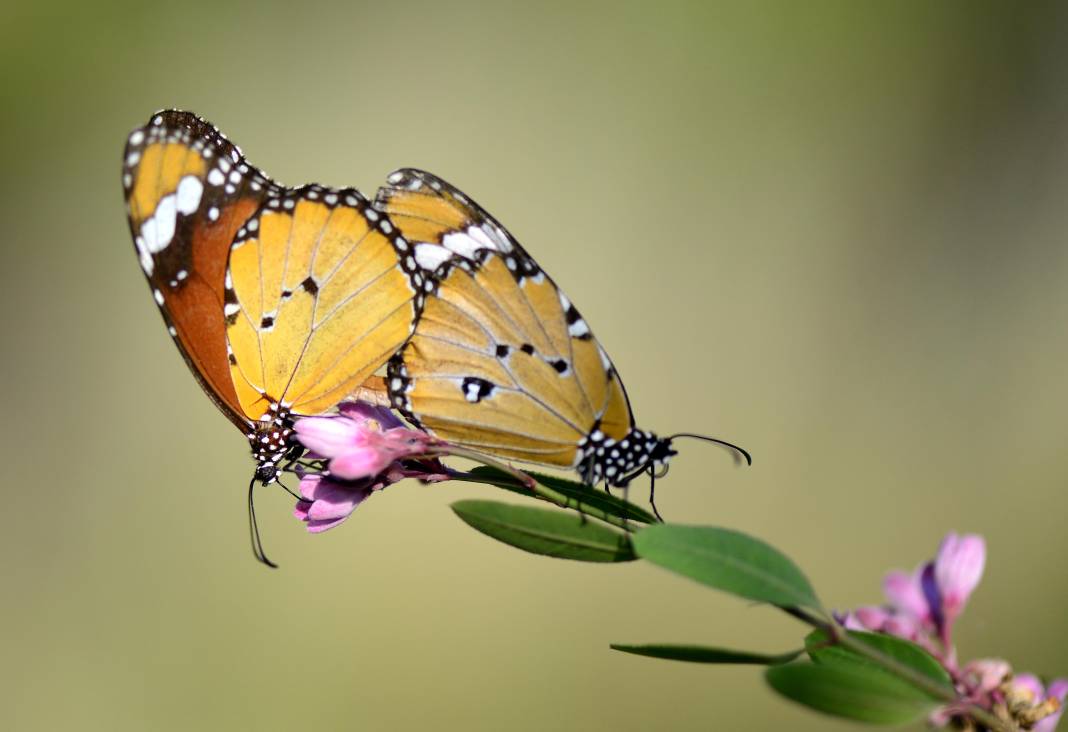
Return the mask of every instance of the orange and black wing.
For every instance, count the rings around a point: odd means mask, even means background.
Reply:
[[[406,168],[391,175],[376,197],[376,208],[388,215],[410,243],[417,265],[433,272],[413,337],[389,363],[388,384],[392,404],[417,425],[451,442],[522,461],[564,467],[576,467],[593,452],[637,437],[624,387],[606,354],[575,307],[551,279],[500,224],[462,192],[429,173]],[[630,463],[624,460],[608,474],[608,478]]]
[[[255,421],[275,416],[320,414],[356,392],[411,335],[416,315],[415,295],[425,286],[425,274],[414,260],[410,246],[385,215],[379,212],[355,189],[337,190],[311,185],[271,198],[236,232],[225,277],[223,299],[230,372],[241,412]]]
[[[245,432],[248,422],[232,383],[226,352],[223,296],[226,261],[235,233],[266,199],[279,195],[282,189],[244,159],[240,150],[212,125],[192,114],[174,110],[159,112],[129,136],[125,151],[123,181],[129,223],[138,257],[170,334],[202,387],[230,420]]]

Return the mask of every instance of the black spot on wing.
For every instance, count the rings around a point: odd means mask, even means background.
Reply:
[[[479,402],[492,394],[495,388],[494,384],[484,379],[477,377],[465,377],[462,382],[461,388],[467,401],[475,403]]]

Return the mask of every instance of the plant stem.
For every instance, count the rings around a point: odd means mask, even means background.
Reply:
[[[439,448],[432,448],[427,451],[426,455],[443,456],[450,455],[465,458],[499,470],[513,477],[518,484],[537,493],[538,484],[533,478],[505,463],[496,460],[481,453],[452,445],[446,445]],[[476,482],[485,482],[478,479]]]
[[[805,623],[828,633],[832,641],[879,665],[929,694],[946,702],[959,705],[966,710],[967,714],[990,729],[999,732],[1016,732],[1015,728],[989,712],[960,698],[955,692],[865,643],[854,638],[835,619],[829,622],[818,619],[797,608],[778,606],[781,610]]]

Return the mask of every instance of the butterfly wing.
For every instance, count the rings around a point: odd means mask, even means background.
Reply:
[[[417,265],[434,272],[413,337],[390,362],[388,384],[391,400],[412,422],[448,441],[527,462],[566,467],[577,467],[589,443],[624,440],[634,427],[630,408],[620,377],[577,309],[508,232],[470,198],[441,179],[422,171],[406,168],[391,175],[376,197],[376,208],[387,214],[410,242]]]
[[[224,294],[230,369],[242,412],[257,420],[275,410],[296,414],[316,414],[325,411],[360,388],[410,336],[416,314],[415,294],[424,285],[424,274],[410,255],[409,246],[390,221],[354,189],[335,190],[308,185],[267,201],[237,232],[230,254]]]
[[[146,125],[133,131],[128,139],[124,157],[123,182],[130,229],[142,267],[169,332],[201,386],[231,421],[245,432],[249,421],[232,382],[227,356],[223,307],[226,260],[235,234],[264,201],[280,194],[282,189],[246,161],[238,148],[213,126],[193,114],[173,110],[155,114]]]

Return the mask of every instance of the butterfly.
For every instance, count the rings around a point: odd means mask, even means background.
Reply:
[[[695,437],[728,446],[751,462],[747,452],[722,440],[684,433],[665,438],[637,427],[624,386],[614,365],[573,303],[504,227],[469,197],[437,176],[415,169],[401,169],[391,174],[376,196],[374,208],[388,215],[412,245],[415,263],[431,274],[417,299],[420,312],[413,335],[388,362],[387,387],[391,405],[418,427],[454,444],[524,462],[576,470],[585,482],[624,486],[640,473],[660,474],[676,451],[671,444],[676,437]]]
[[[409,337],[416,318],[416,293],[423,293],[426,274],[413,259],[407,243],[388,218],[355,189],[334,189],[313,185],[286,189],[247,161],[238,147],[205,120],[186,112],[164,110],[130,134],[126,145],[122,178],[130,228],[138,258],[164,322],[195,377],[213,402],[248,437],[257,466],[251,485],[275,481],[285,458],[301,451],[291,438],[294,418],[322,413],[359,389]]]

